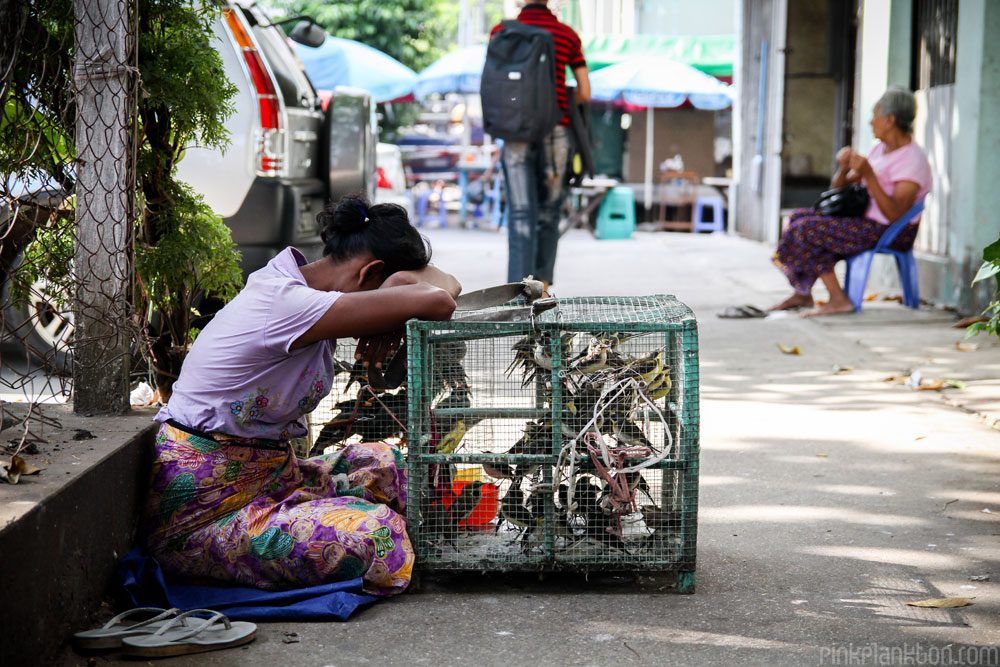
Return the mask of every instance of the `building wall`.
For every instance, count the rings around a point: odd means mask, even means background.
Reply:
[[[992,284],[969,285],[981,263],[982,248],[997,239],[1000,232],[1000,159],[995,148],[1000,145],[1000,42],[993,37],[1000,31],[1000,2],[989,0],[962,0],[959,7],[956,83],[917,91],[918,111],[913,134],[928,154],[935,180],[915,247],[920,272],[921,296],[928,301],[954,306],[964,313],[978,313],[987,304],[994,288]],[[894,0],[890,3],[865,2],[859,43],[858,94],[856,100],[857,128],[855,148],[867,151],[873,140],[867,121],[873,105],[888,85],[909,85],[912,19],[912,5],[906,0]],[[895,268],[889,260],[882,259],[873,269],[873,282],[895,284]]]
[[[832,143],[836,104],[836,83],[829,71],[828,62],[827,33],[822,27],[828,24],[828,0],[800,0],[788,4],[783,158],[784,173],[794,176],[830,176],[835,148]]]
[[[658,182],[659,166],[663,161],[678,154],[682,156],[686,170],[694,171],[701,176],[713,176],[715,168],[714,155],[712,150],[715,120],[715,112],[693,109],[662,109],[654,111],[654,142],[653,177],[654,183]],[[628,153],[624,176],[626,182],[639,183],[645,179],[645,166],[646,126],[645,111],[632,113],[633,119],[627,133]]]
[[[736,0],[701,0],[692,3],[688,0],[635,0],[635,33],[640,34],[695,35],[733,34],[735,30],[735,12]]]
[[[688,0],[550,0],[549,6],[581,32],[623,35],[648,34],[671,35],[715,35],[734,34],[736,30],[735,15],[739,0],[703,0],[693,3]]]
[[[635,34],[635,0],[573,0],[563,13],[564,20],[569,22],[577,28],[579,32],[613,34],[629,36]]]
[[[858,35],[858,54],[857,79],[854,114],[855,122],[855,140],[853,145],[856,150],[867,152],[875,142],[869,123],[873,106],[889,86],[908,87],[910,82],[910,56],[912,21],[912,5],[910,0],[882,0],[878,2],[862,2],[861,26]]]
[[[953,148],[950,213],[953,223],[949,226],[948,255],[951,260],[951,281],[942,285],[943,299],[950,290],[953,303],[965,312],[976,312],[985,306],[994,287],[991,280],[973,289],[968,286],[981,264],[983,247],[997,240],[1000,229],[1000,160],[996,147],[1000,146],[1000,41],[995,38],[1000,32],[1000,3],[993,0],[962,0],[959,6],[955,100],[952,122],[952,140]]]
[[[741,146],[735,154],[734,172],[737,178],[735,228],[739,234],[753,239],[771,242],[776,241],[779,224],[779,199],[781,187],[781,134],[784,105],[784,60],[786,0],[745,0],[742,4],[742,34],[738,86],[740,90],[738,111],[733,115],[739,122],[734,126],[735,140]],[[766,66],[762,68],[762,52],[766,52]],[[762,72],[765,83],[761,87]]]

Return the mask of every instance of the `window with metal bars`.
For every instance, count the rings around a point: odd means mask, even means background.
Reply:
[[[915,0],[913,6],[913,31],[911,73],[911,88],[915,90],[955,83],[956,68],[958,0]]]

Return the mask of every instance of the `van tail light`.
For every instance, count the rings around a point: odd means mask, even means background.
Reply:
[[[259,108],[259,126],[257,132],[255,167],[257,171],[263,175],[279,175],[284,164],[284,151],[279,98],[272,79],[254,42],[240,18],[233,9],[224,9],[223,12],[228,26],[241,51],[248,68],[255,90]]]
[[[381,188],[392,189],[392,185],[386,176],[384,169],[381,167],[377,167],[377,174],[378,178],[377,183],[377,188]]]

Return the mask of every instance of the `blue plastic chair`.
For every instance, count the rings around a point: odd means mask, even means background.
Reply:
[[[847,265],[844,289],[854,306],[855,312],[861,312],[864,298],[864,293],[873,259],[876,254],[891,254],[895,258],[903,291],[903,305],[916,309],[920,306],[918,271],[912,250],[900,251],[888,247],[895,239],[905,226],[923,211],[924,203],[922,198],[899,219],[888,227],[873,249],[859,253],[846,259]]]

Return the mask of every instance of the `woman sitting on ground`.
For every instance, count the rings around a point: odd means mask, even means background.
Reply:
[[[406,477],[400,451],[384,443],[353,444],[333,454],[300,461],[292,451],[290,439],[307,435],[304,418],[331,389],[335,374],[332,355],[336,338],[359,337],[356,357],[378,365],[399,346],[401,329],[410,317],[444,321],[451,316],[460,287],[455,278],[429,265],[430,249],[399,206],[346,198],[334,209],[331,204],[318,216],[325,246],[323,259],[308,264],[296,248],[287,248],[248,279],[246,287],[203,329],[187,356],[169,402],[155,418],[162,423],[157,436],[152,485],[143,522],[146,547],[169,576],[189,581],[214,581],[271,589],[308,586],[362,577],[364,592],[383,596],[402,592],[410,580],[414,554],[405,530]]]
[[[853,305],[839,283],[833,269],[837,261],[874,248],[887,226],[896,221],[929,192],[932,182],[931,170],[925,153],[913,140],[912,127],[916,106],[913,94],[903,89],[889,88],[875,105],[870,123],[877,142],[866,158],[849,147],[841,148],[836,157],[838,168],[832,182],[834,188],[861,181],[871,197],[864,217],[854,218],[823,216],[810,209],[799,209],[792,214],[773,259],[794,288],[794,294],[770,310],[783,310],[814,307],[811,289],[818,276],[828,289],[829,299],[826,304],[805,312],[804,316],[824,315],[853,312]],[[902,230],[889,247],[900,251],[912,248],[917,232],[918,216]]]

